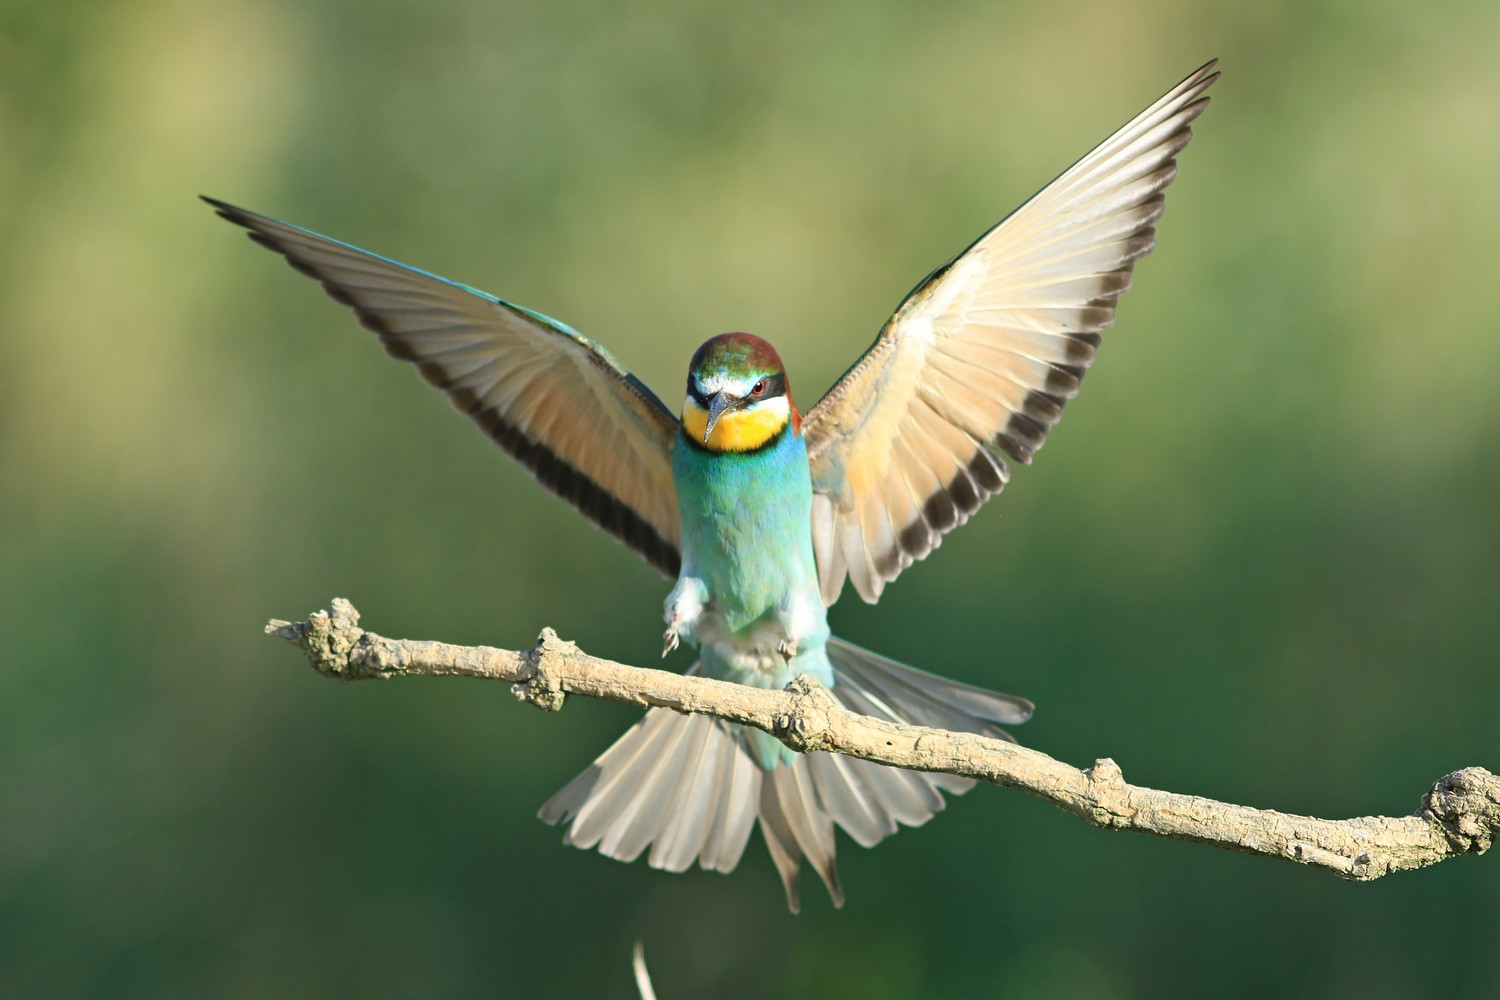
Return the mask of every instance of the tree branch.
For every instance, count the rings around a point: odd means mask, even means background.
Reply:
[[[300,646],[318,672],[350,681],[405,676],[461,676],[510,681],[516,698],[545,710],[559,711],[568,693],[708,715],[764,730],[799,752],[830,751],[908,769],[954,773],[1025,791],[1101,828],[1132,830],[1323,867],[1349,880],[1371,880],[1390,873],[1424,867],[1460,855],[1485,853],[1500,833],[1500,778],[1481,767],[1468,767],[1441,778],[1423,797],[1419,810],[1405,817],[1363,817],[1335,821],[1281,813],[1130,785],[1115,762],[1105,757],[1083,771],[1029,748],[983,736],[895,724],[853,713],[839,705],[826,689],[802,675],[780,692],[622,664],[590,656],[546,628],[533,649],[525,652],[385,638],[358,627],[358,613],[348,601],[334,598],[331,612],[315,612],[304,622],[270,621],[265,630]]]

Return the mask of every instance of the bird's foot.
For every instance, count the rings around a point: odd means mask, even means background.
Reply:
[[[678,625],[674,615],[674,620],[664,634],[664,645],[662,656],[664,658],[679,646],[679,638]]]
[[[796,656],[798,648],[798,644],[796,640],[788,638],[778,643],[777,648],[777,652],[788,662]]]

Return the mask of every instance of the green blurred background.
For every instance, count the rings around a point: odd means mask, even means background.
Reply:
[[[12,997],[630,997],[629,944],[643,938],[661,997],[1431,997],[1500,995],[1500,859],[1462,860],[1371,884],[1199,847],[1100,832],[1020,794],[982,787],[930,824],[868,852],[842,841],[848,907],[836,913],[816,884],[793,919],[757,837],[738,873],[671,876],[563,848],[533,810],[632,720],[624,707],[575,701],[558,717],[517,706],[503,686],[440,680],[342,686],[319,678],[259,627],[348,595],[383,633],[526,647],[544,624],[613,659],[655,663],[665,583],[535,485],[322,294],[196,202],[208,192],[507,296],[594,334],[670,401],[692,348],[708,333],[747,328],[778,343],[805,406],[862,350],[905,289],[1210,55],[1225,71],[1172,192],[1160,235],[1082,396],[1033,469],[872,608],[846,600],[832,615],[841,634],[910,662],[1035,699],[1023,741],[1079,765],[1111,754],[1135,782],[1327,817],[1408,813],[1434,778],[1466,764],[1496,767],[1496,574],[1500,564],[1500,345],[1493,302],[1500,251],[1500,5],[1399,3],[757,4],[129,0],[11,0],[0,12],[0,885],[0,994]]]

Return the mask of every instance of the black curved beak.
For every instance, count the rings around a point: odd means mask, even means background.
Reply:
[[[714,427],[722,414],[732,407],[736,400],[723,391],[719,391],[709,400],[708,416],[703,437],[703,444],[707,443]]]

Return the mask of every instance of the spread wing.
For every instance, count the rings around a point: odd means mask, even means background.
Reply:
[[[254,241],[283,255],[293,268],[318,280],[335,300],[351,307],[362,324],[377,333],[390,355],[414,363],[423,376],[546,486],[667,575],[677,576],[679,524],[669,453],[678,422],[660,401],[598,344],[557,321],[479,291],[243,209],[205,198],[223,218],[246,228]]]
[[[1132,266],[1154,247],[1154,222],[1163,214],[1164,190],[1176,175],[1175,157],[1191,140],[1190,124],[1208,105],[1203,93],[1218,77],[1210,62],[1183,81],[919,285],[900,306],[867,352],[808,414],[803,424],[814,481],[813,531],[825,603],[836,600],[847,574],[864,601],[875,602],[887,582],[938,546],[944,533],[963,522],[1006,484],[1009,473],[1001,453],[1028,464],[1093,362],[1101,331],[1113,323],[1116,301],[1130,286]]]

